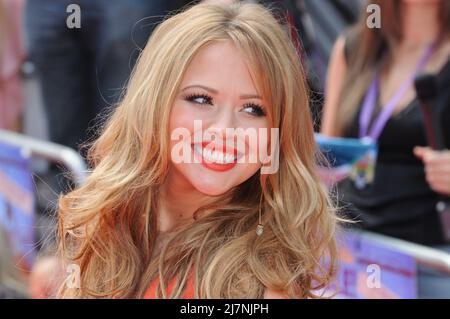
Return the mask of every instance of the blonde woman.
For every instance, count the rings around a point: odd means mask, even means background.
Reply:
[[[61,297],[90,298],[305,298],[317,296],[316,290],[327,286],[334,275],[336,252],[335,236],[336,222],[335,210],[316,174],[315,154],[316,150],[303,69],[292,43],[271,13],[259,5],[246,3],[224,4],[202,3],[169,18],[156,29],[136,65],[123,100],[112,115],[102,133],[89,152],[93,170],[83,186],[60,198],[59,230],[60,248],[66,263],[79,266],[79,285],[64,285],[61,291]],[[225,132],[229,128],[260,131],[278,128],[276,141],[272,135],[255,149],[244,135],[244,149],[229,146]],[[246,160],[265,149],[271,149],[274,144],[279,144],[278,163],[268,173],[258,155],[257,161]],[[195,162],[178,161],[177,156],[180,145]],[[199,131],[210,132],[210,137],[199,143],[195,136]],[[184,139],[178,139],[178,131],[184,132]],[[236,134],[238,147],[243,137]]]

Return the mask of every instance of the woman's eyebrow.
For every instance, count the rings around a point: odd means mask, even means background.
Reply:
[[[218,94],[218,91],[215,89],[201,85],[189,85],[182,89],[182,91],[184,91],[191,88],[201,88],[213,94]],[[262,100],[261,96],[260,96],[256,94],[242,94],[244,95],[240,95],[240,99],[260,99]]]

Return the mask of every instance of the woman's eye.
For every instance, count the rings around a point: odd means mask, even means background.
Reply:
[[[248,113],[255,116],[260,117],[265,116],[266,114],[263,108],[260,106],[256,104],[250,103],[252,104],[248,104],[244,105],[243,110]]]
[[[209,96],[205,94],[193,94],[185,97],[185,100],[190,102],[202,105],[207,104],[212,105],[212,98]]]
[[[213,98],[206,94],[191,94],[184,97],[185,100],[195,104],[202,105],[213,105]],[[265,111],[264,111],[263,107],[253,103],[248,103],[243,106],[242,110],[247,113],[251,114],[252,116],[261,117],[266,115]]]

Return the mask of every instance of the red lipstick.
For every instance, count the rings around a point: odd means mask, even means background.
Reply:
[[[214,171],[221,172],[229,171],[237,164],[237,160],[236,160],[238,152],[236,148],[232,147],[228,147],[225,145],[217,145],[213,142],[201,142],[202,152],[206,149],[207,150],[216,151],[224,153],[233,155],[234,161],[230,163],[221,163],[213,162],[209,160],[205,159],[205,157],[199,154],[194,148],[195,143],[192,146],[192,148],[194,155],[197,159],[204,167]]]

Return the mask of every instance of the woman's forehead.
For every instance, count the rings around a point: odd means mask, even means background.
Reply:
[[[182,87],[198,84],[207,86],[217,90],[234,91],[239,94],[252,95],[260,95],[257,84],[252,76],[249,60],[242,50],[238,49],[231,40],[222,40],[220,41],[215,41],[206,45],[199,50],[190,63],[184,75],[182,82]]]

